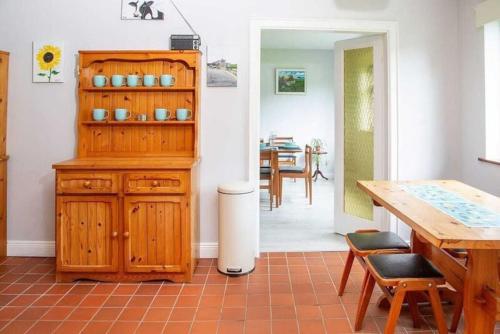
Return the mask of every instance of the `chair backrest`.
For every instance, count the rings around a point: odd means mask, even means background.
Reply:
[[[271,145],[276,146],[280,145],[281,144],[290,143],[294,143],[293,136],[281,136],[279,137],[275,137],[272,141]]]
[[[305,172],[308,174],[312,174],[312,150],[311,146],[307,145],[305,147]]]
[[[264,150],[260,150],[260,158],[261,164],[264,160],[269,162],[269,167],[271,167],[271,174],[274,174],[274,172],[278,167],[278,151],[274,149],[268,149]]]

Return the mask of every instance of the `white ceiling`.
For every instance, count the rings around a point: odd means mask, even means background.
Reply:
[[[343,33],[319,31],[287,30],[263,30],[261,38],[261,47],[265,49],[305,49],[328,50],[333,50],[336,41],[351,39],[363,36],[363,33]]]

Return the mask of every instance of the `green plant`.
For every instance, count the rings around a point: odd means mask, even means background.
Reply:
[[[324,150],[325,146],[325,143],[319,138],[313,138],[310,143],[310,145],[312,148],[313,152],[317,151],[321,151]],[[322,155],[318,154],[313,154],[313,162],[316,164],[320,164],[322,157]]]

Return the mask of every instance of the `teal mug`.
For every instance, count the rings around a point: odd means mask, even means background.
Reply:
[[[176,119],[180,121],[184,121],[192,118],[192,111],[188,109],[184,108],[179,108],[177,109],[176,110]]]
[[[125,85],[125,79],[123,75],[118,75],[114,74],[116,75],[112,75],[111,79],[111,83],[113,87],[120,87]]]
[[[103,87],[107,85],[108,78],[106,76],[102,75],[95,75],[93,78],[93,83],[95,87]]]
[[[175,77],[169,74],[164,74],[160,76],[160,84],[161,86],[166,87],[173,86],[175,83]]]
[[[147,87],[151,87],[157,85],[158,81],[158,78],[153,75],[149,74],[147,74],[143,76],[143,85]]]
[[[127,86],[131,87],[135,87],[139,85],[139,82],[141,78],[137,75],[128,75],[126,80],[127,82]]]
[[[119,121],[123,121],[128,120],[131,116],[131,114],[127,109],[123,108],[119,108],[115,109],[115,120]]]
[[[163,108],[156,108],[155,111],[155,120],[160,121],[164,121],[169,119],[170,117],[170,113],[167,109]]]
[[[92,113],[94,121],[102,121],[107,119],[109,114],[108,115],[108,111],[105,109],[99,108],[95,108],[94,110],[93,108],[93,113]]]

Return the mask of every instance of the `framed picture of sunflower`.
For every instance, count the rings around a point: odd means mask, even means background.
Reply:
[[[33,83],[59,83],[64,82],[63,70],[64,66],[64,48],[62,43],[56,42],[33,42]]]

